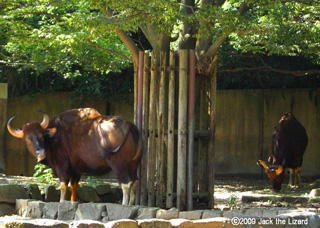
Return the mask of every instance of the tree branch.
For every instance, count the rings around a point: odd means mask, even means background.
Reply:
[[[263,71],[271,71],[283,74],[290,74],[296,76],[306,76],[314,74],[320,74],[320,70],[307,70],[303,71],[297,70],[299,71],[294,71],[278,69],[274,68],[270,66],[261,66],[257,67],[244,67],[232,69],[223,69],[218,71],[221,72],[237,72],[246,70],[250,71],[254,71],[258,70]]]
[[[118,30],[116,30],[116,32],[118,36],[123,43],[128,49],[132,56],[132,60],[131,58],[130,60],[137,64],[138,62],[139,49],[135,44],[131,37],[126,34],[125,32]],[[104,16],[108,19],[112,16],[110,12],[106,9],[101,9],[102,12]]]
[[[89,40],[85,40],[88,42],[96,48],[107,52],[121,57],[126,59],[130,61],[132,61],[132,58],[130,58],[120,53],[116,52],[113,51],[102,47],[95,43]]]

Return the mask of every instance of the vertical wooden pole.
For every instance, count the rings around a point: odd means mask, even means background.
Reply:
[[[166,203],[166,207],[168,208],[172,208],[173,206],[173,199],[174,177],[174,144],[175,146],[174,137],[174,128],[175,98],[175,53],[174,51],[170,51],[169,68],[169,80],[168,111],[168,144],[167,167],[167,184]]]
[[[186,210],[186,172],[187,140],[187,104],[188,78],[187,76],[188,54],[187,50],[182,49],[180,50],[179,69],[179,97],[178,130],[178,153],[177,160],[178,164],[177,167],[177,205],[178,209],[182,210]]]
[[[216,122],[215,124],[216,116],[216,108],[217,82],[217,56],[215,56],[214,60],[215,64],[214,68],[214,72],[211,78],[211,80],[210,87],[211,85],[210,94],[210,125],[211,135],[209,144],[208,155],[208,174],[209,200],[209,208],[213,209],[214,207],[214,186],[215,164],[215,158],[214,160],[215,152],[215,128]]]
[[[142,119],[142,127],[143,149],[143,153],[141,163],[141,186],[140,205],[147,205],[147,197],[148,199],[147,190],[147,185],[148,181],[147,177],[148,169],[148,133],[149,111],[149,82],[150,74],[149,59],[149,55],[147,52],[144,56],[144,66],[143,87],[143,94],[144,94],[143,98]]]
[[[188,120],[188,161],[187,192],[187,209],[192,211],[193,207],[193,199],[192,195],[193,191],[193,163],[194,155],[193,157],[194,151],[194,130],[195,126],[194,121],[194,116],[195,94],[195,52],[194,50],[190,50],[190,62],[189,66],[190,70],[189,77],[189,93]]]
[[[157,88],[156,89],[157,83],[157,75],[156,56],[154,52],[152,53],[151,64],[151,73],[150,92],[149,125],[149,138],[148,149],[149,153],[148,160],[148,164],[149,168],[148,173],[148,206],[154,206],[155,204],[155,189],[156,157],[156,131],[157,123],[156,116]]]
[[[166,101],[165,103],[166,83],[166,54],[165,52],[161,52],[160,63],[160,74],[159,97],[159,103],[158,124],[159,128],[158,132],[157,165],[157,185],[156,206],[162,208],[163,206],[163,193],[165,189],[164,186],[165,185],[164,180],[165,180],[164,175],[165,160],[164,159],[165,157],[164,152],[165,154],[164,145],[164,130],[166,119],[165,111],[165,107]]]
[[[199,138],[199,143],[197,155],[197,165],[196,169],[197,173],[196,172],[197,188],[198,192],[206,192],[208,191],[207,176],[208,172],[207,169],[208,143],[209,142],[207,139]],[[208,88],[210,84],[209,82],[211,82],[206,78],[202,77],[201,79],[200,86],[199,91],[200,89],[200,93],[199,116],[199,130],[207,130],[208,128],[209,123],[208,118],[209,106],[207,97]]]
[[[137,64],[134,60],[133,66],[134,64],[134,123],[137,124],[137,108],[138,98],[137,94],[138,84],[138,62]]]
[[[138,86],[137,90],[138,92],[137,97],[138,95],[137,102],[137,126],[141,134],[142,132],[142,114],[143,96],[143,71],[144,59],[144,55],[143,51],[139,51],[139,59],[138,78]],[[141,184],[141,182],[139,182],[139,185],[137,193],[136,202],[138,205],[140,202]],[[141,178],[141,165],[139,165],[138,172],[138,176],[140,180]]]

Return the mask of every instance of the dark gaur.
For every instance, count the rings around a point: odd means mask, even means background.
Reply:
[[[273,156],[268,159],[268,164],[261,160],[258,160],[257,164],[264,168],[266,173],[268,177],[272,183],[273,189],[277,191],[281,190],[281,185],[283,181],[284,177],[284,172],[285,168],[289,168],[290,172],[290,176],[289,185],[292,186],[293,184],[293,178],[295,178],[295,184],[300,186],[302,183],[301,172],[301,168],[303,160],[303,156],[307,146],[308,142],[308,137],[305,129],[301,123],[288,111],[280,120],[273,134],[272,139],[272,154]]]

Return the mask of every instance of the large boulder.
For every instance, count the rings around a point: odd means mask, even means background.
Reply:
[[[79,198],[85,202],[99,202],[101,201],[97,194],[95,189],[93,187],[89,186],[80,186],[77,190],[77,194],[78,198]]]
[[[60,202],[58,208],[58,219],[61,220],[74,220],[76,211],[79,203],[78,202],[62,201],[64,202]]]
[[[32,199],[39,200],[43,200],[43,198],[41,194],[40,190],[37,184],[29,184],[31,185],[27,185],[26,189],[28,194],[30,195],[28,196]]]
[[[48,185],[44,187],[45,199],[46,202],[58,202],[60,197],[59,198],[59,193],[56,188],[56,187],[52,185]]]
[[[15,204],[17,198],[18,199],[29,199],[28,193],[26,192],[24,188],[19,185],[11,184],[0,184],[0,202],[3,202]]]
[[[56,219],[58,216],[58,210],[59,202],[49,202],[47,203],[46,203],[43,209],[43,218],[50,219]]]
[[[15,206],[13,204],[5,203],[0,203],[0,216],[9,215],[14,214],[15,212]]]
[[[102,218],[102,212],[106,210],[106,206],[105,204],[93,203],[82,203],[84,204],[79,204],[76,212],[75,219],[76,220],[101,220]]]

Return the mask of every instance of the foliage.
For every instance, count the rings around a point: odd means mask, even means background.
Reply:
[[[37,177],[37,182],[38,182],[51,185],[52,184],[54,184],[54,178],[53,174],[52,169],[44,165],[39,163],[40,164],[35,165],[34,169],[35,171],[33,177]]]
[[[122,69],[135,59],[138,49],[132,34],[141,30],[156,51],[169,49],[170,45],[175,39],[178,43],[176,47],[196,48],[199,70],[203,70],[209,58],[215,55],[223,43],[228,42],[239,51],[247,53],[260,53],[272,55],[304,56],[319,64],[319,32],[320,28],[319,17],[320,5],[318,1],[274,1],[268,0],[260,1],[254,0],[244,1],[237,0],[199,1],[185,0],[181,1],[171,0],[152,0],[148,1],[126,0],[119,2],[104,0],[59,1],[45,0],[27,1],[9,0],[0,4],[1,8],[0,28],[8,34],[4,47],[6,52],[1,58],[7,64],[21,68],[30,67],[38,71],[44,71],[49,68],[67,77],[79,75],[70,69],[75,65],[79,66],[85,70],[92,70],[100,72],[116,71]]]
[[[233,194],[232,194],[230,198],[229,206],[231,210],[238,209],[237,200],[237,196]]]
[[[94,187],[98,185],[100,185],[104,183],[103,180],[99,179],[100,180],[96,179],[92,179],[94,178],[90,176],[88,176],[86,180],[89,186]]]

